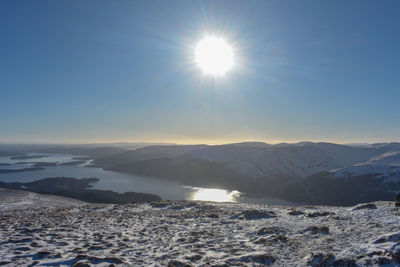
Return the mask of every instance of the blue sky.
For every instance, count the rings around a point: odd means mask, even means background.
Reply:
[[[91,0],[45,1],[2,0],[0,6],[0,142],[67,142],[158,141],[188,143],[220,143],[250,140],[270,142],[295,141],[371,142],[400,141],[400,33],[400,1],[360,1],[277,1],[117,1]],[[210,34],[222,36],[235,48],[236,67],[223,77],[205,77],[193,62],[193,48],[197,41]]]

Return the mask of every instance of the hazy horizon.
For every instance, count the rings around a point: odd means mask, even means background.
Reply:
[[[195,141],[191,142],[173,141],[168,141],[146,140],[142,141],[134,140],[104,140],[92,141],[89,140],[85,141],[77,141],[73,142],[63,141],[48,141],[38,142],[18,141],[4,142],[0,141],[0,145],[93,145],[110,144],[108,145],[117,144],[140,144],[147,145],[145,144],[154,145],[222,145],[242,143],[263,143],[272,145],[283,144],[293,144],[310,142],[313,143],[330,143],[343,145],[362,144],[368,144],[391,143],[400,143],[400,140],[375,141],[367,142],[357,141],[341,142],[325,140],[288,140],[284,141],[258,140],[235,140],[215,142],[211,141],[207,142]]]

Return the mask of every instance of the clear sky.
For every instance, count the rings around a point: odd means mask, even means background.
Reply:
[[[297,141],[369,142],[400,141],[400,0],[374,1],[365,0],[335,1],[283,1],[273,0],[251,1],[170,1],[38,0],[1,0],[0,6],[0,142],[79,142],[120,141],[158,141],[188,143],[218,143],[251,140],[270,142]],[[206,35],[222,36],[235,49],[235,67],[223,77],[204,76],[193,62],[195,44]]]

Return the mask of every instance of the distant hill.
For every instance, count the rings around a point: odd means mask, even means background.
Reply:
[[[105,169],[135,174],[145,175],[181,181],[187,184],[235,189],[251,194],[260,194],[282,198],[293,201],[317,204],[350,205],[363,201],[386,200],[392,199],[400,190],[400,143],[383,143],[359,146],[328,143],[322,143],[304,142],[292,144],[281,144],[273,145],[255,142],[221,145],[191,145],[151,146],[122,152],[96,159],[94,164]]]
[[[142,143],[128,145],[124,143],[110,144],[68,145],[0,145],[0,155],[21,156],[26,152],[59,153],[87,156],[93,159],[93,165],[108,170],[147,176],[151,176],[179,181],[187,185],[233,189],[252,195],[272,196],[292,201],[314,204],[350,205],[364,201],[391,200],[400,192],[400,143],[354,144],[345,145],[330,143],[303,142],[291,144],[284,143],[272,145],[260,142],[244,142],[222,145],[181,145],[161,144],[146,146]]]

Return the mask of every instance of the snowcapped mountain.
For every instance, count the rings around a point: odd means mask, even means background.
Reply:
[[[377,179],[381,179],[383,185],[385,185],[387,191],[393,192],[397,193],[400,192],[400,151],[392,150],[391,151],[384,153],[372,158],[367,161],[355,164],[351,166],[333,170],[331,172],[335,178],[341,178],[345,177],[350,180],[353,177],[360,177],[368,175],[373,175]]]
[[[400,167],[400,151],[392,151],[385,153],[372,158],[367,161],[355,164],[351,166],[338,169],[330,171],[337,177],[343,177],[360,175],[369,174],[379,174],[382,176],[392,176],[397,172]]]
[[[177,180],[189,185],[219,187],[229,189],[233,189],[253,194],[260,194],[283,198],[293,201],[301,201],[306,198],[309,203],[338,204],[354,204],[361,200],[365,201],[393,199],[395,193],[400,191],[400,143],[383,143],[357,146],[326,143],[303,142],[294,144],[281,144],[273,145],[256,142],[241,143],[224,145],[158,146],[151,146],[129,151],[103,158],[95,159],[95,165],[111,170]],[[347,198],[346,202],[337,202],[331,192],[351,194],[351,199],[343,194],[342,199]]]
[[[400,163],[399,155],[400,151],[400,144],[396,143],[371,145],[367,147],[358,147],[325,143],[319,143],[303,142],[296,144],[284,144],[261,146],[248,146],[235,144],[219,146],[213,146],[188,152],[187,155],[191,157],[209,160],[228,164],[232,168],[243,174],[250,176],[272,178],[278,176],[284,176],[292,178],[303,178],[319,172],[349,168],[370,162],[385,164],[390,161],[391,167],[396,163]],[[334,176],[340,176],[341,172],[339,172]]]

